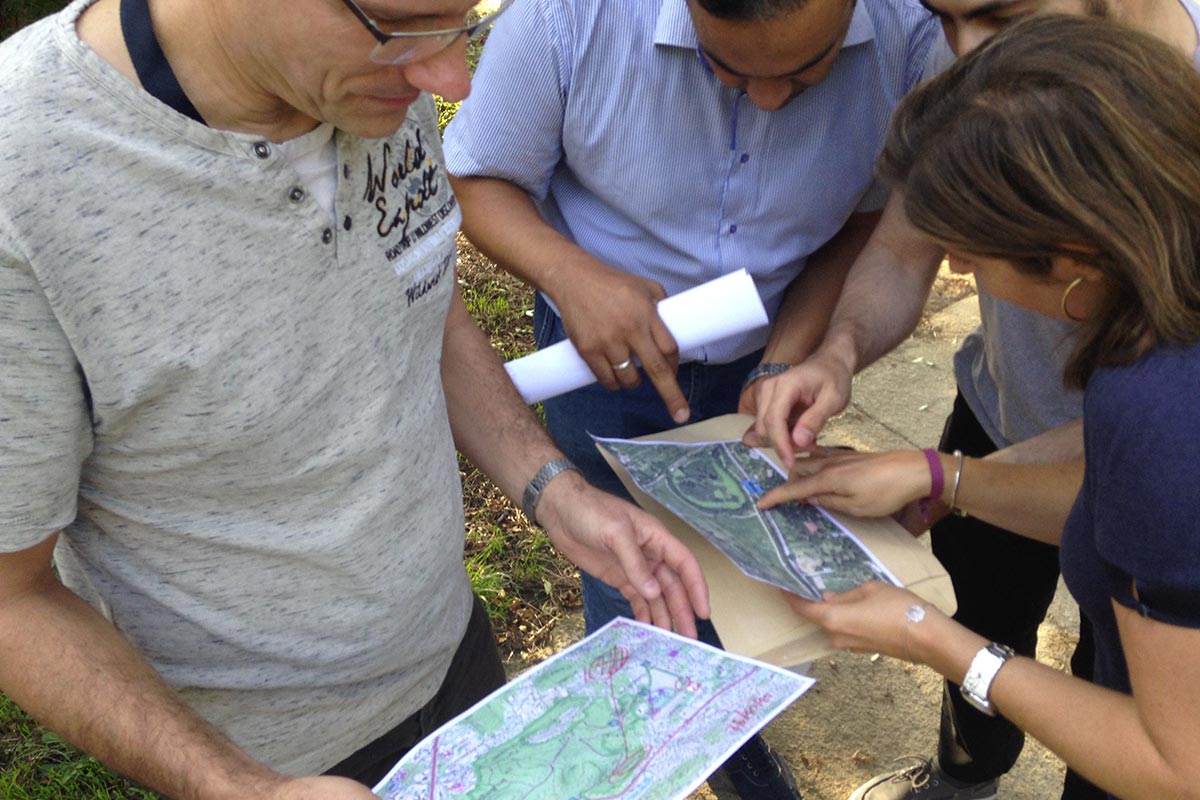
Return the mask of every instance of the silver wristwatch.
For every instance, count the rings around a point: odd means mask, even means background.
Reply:
[[[787,363],[773,362],[761,363],[748,372],[742,386],[742,392],[758,379],[763,377],[780,375],[788,371],[792,365]]]
[[[554,477],[564,471],[579,469],[567,458],[566,457],[551,460],[542,467],[527,484],[523,493],[521,505],[523,511],[529,522],[536,525],[537,521],[535,516],[538,503],[545,488]]]
[[[992,642],[978,652],[973,659],[960,686],[960,691],[965,700],[978,710],[990,716],[996,716],[996,711],[989,699],[989,692],[996,675],[1007,660],[1015,655],[1013,649],[1007,646]]]

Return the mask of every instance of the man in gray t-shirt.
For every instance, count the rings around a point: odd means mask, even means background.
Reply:
[[[513,498],[523,496],[562,553],[623,589],[643,618],[691,632],[708,605],[698,566],[687,550],[647,514],[590,487],[567,465],[523,403],[460,298],[454,276],[458,207],[445,178],[431,91],[455,100],[468,91],[462,24],[471,4],[439,0],[373,0],[366,6],[322,0],[79,0],[0,45],[0,456],[0,689],[54,731],[144,784],[176,797],[371,798],[361,784],[332,777],[288,778],[330,771],[369,783],[419,737],[503,680],[485,617],[480,616],[462,565],[463,519],[456,446]]]

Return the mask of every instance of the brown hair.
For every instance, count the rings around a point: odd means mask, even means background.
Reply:
[[[1200,338],[1200,77],[1187,60],[1158,39],[1098,18],[1044,15],[1014,25],[905,98],[898,109],[879,166],[882,176],[904,193],[904,208],[912,223],[934,239],[967,252],[1010,260],[1020,270],[1037,276],[1049,273],[1053,256],[1070,255],[1102,271],[1112,287],[1098,316],[1081,326],[1079,341],[1063,376],[1068,386],[1082,387],[1096,368],[1132,362],[1149,347],[1162,343],[1191,344]],[[1097,255],[1084,255],[1063,245],[1079,246]]]

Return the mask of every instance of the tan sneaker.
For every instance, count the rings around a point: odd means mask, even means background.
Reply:
[[[997,796],[999,779],[974,784],[963,784],[945,775],[935,760],[917,756],[907,756],[896,760],[901,763],[898,768],[876,776],[861,786],[850,796],[849,800],[992,800]]]

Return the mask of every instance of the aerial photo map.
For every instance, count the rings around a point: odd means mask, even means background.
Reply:
[[[825,591],[844,592],[873,579],[899,585],[899,581],[846,529],[820,509],[808,504],[790,502],[762,512],[754,504],[765,492],[784,482],[784,476],[769,458],[737,441],[694,443],[651,442],[593,437],[598,445],[624,466],[636,485],[699,532],[749,576],[817,601]]]
[[[618,619],[525,673],[422,741],[373,789],[383,800],[448,800],[461,797],[482,800],[672,800],[685,797],[746,740],[813,685],[813,679],[727,653],[657,628],[624,619]]]

